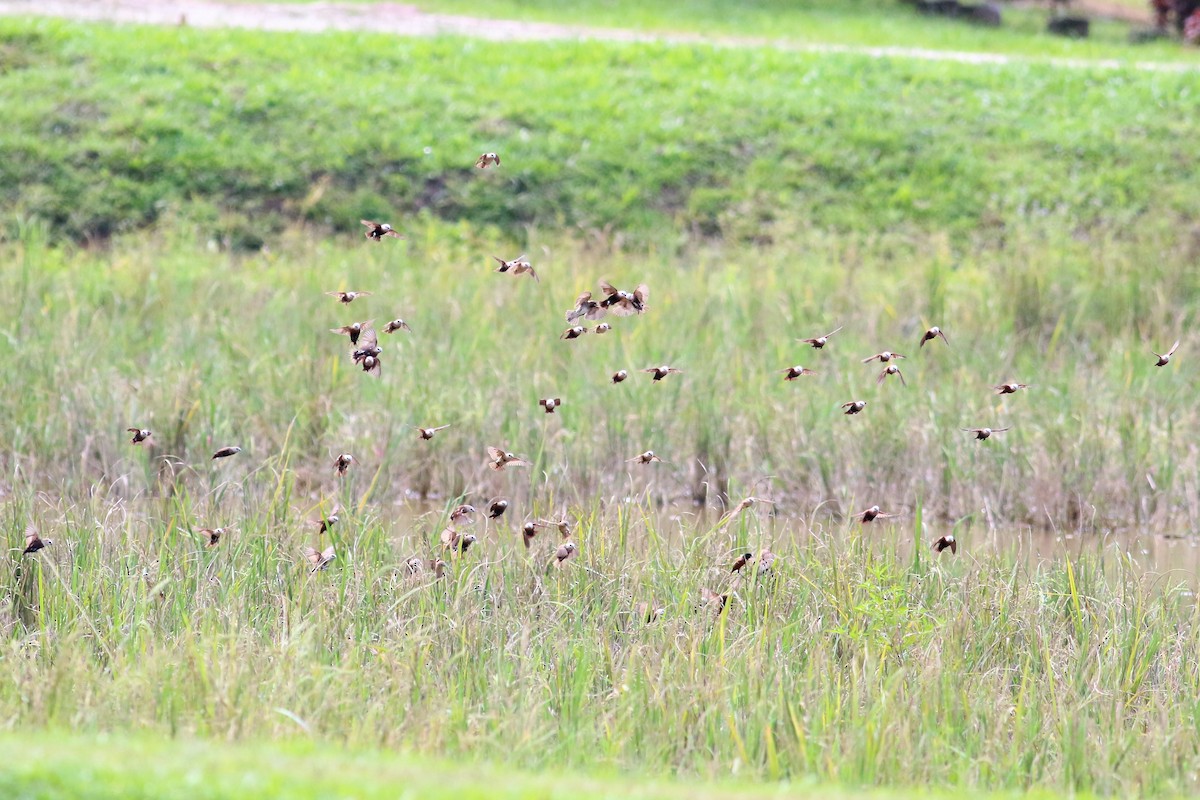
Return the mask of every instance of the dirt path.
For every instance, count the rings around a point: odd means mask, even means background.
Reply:
[[[78,20],[161,25],[188,25],[206,28],[226,27],[278,31],[316,32],[325,31],[366,31],[407,36],[457,35],[497,41],[597,40],[621,42],[657,42],[735,47],[777,47],[801,52],[850,53],[879,58],[900,58],[978,64],[1041,63],[1080,69],[1131,67],[1144,70],[1191,71],[1200,68],[1197,64],[1165,62],[1129,62],[1101,59],[1042,58],[986,53],[883,46],[879,47],[810,43],[754,37],[716,37],[685,33],[661,33],[508,20],[498,20],[424,12],[412,6],[394,3],[359,4],[328,2],[293,4],[249,4],[211,0],[0,0],[0,15],[54,16]]]

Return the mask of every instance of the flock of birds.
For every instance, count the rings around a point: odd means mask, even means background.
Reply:
[[[559,337],[568,341],[588,335],[603,335],[612,330],[612,324],[600,321],[609,315],[619,318],[640,315],[649,309],[649,288],[643,283],[629,292],[601,279],[598,294],[584,290],[564,316],[569,327]],[[373,320],[363,320],[330,329],[333,333],[349,337],[351,359],[366,375],[381,376],[383,352]],[[535,520],[523,524],[522,537],[526,549],[532,548],[539,532],[555,528],[562,538],[547,566],[562,567],[576,556],[580,548],[573,540],[570,522],[565,517],[557,520]],[[478,509],[463,503],[450,512],[449,522],[439,539],[444,554],[463,555],[478,539],[461,528],[474,522]],[[335,503],[330,511],[311,521],[318,538],[318,547],[303,548],[312,574],[325,569],[337,558],[333,545],[320,548],[320,540],[339,520],[340,506]],[[898,362],[907,358],[901,353],[884,350],[860,360],[864,364],[878,363],[883,367],[876,377],[877,386],[893,377],[908,386]],[[429,559],[414,555],[404,563],[411,578],[429,574],[436,579],[444,576],[447,563],[437,554]],[[487,467],[495,471],[531,466],[531,461],[501,447],[489,446]],[[492,256],[498,264],[495,272],[515,276],[527,275],[540,282],[538,274],[524,254],[510,260]],[[378,244],[387,238],[405,238],[390,224],[363,219],[366,238]],[[32,522],[26,529],[23,555],[33,554],[54,543],[42,538]],[[720,528],[758,503],[773,504],[772,500],[751,496],[742,500],[722,517]],[[852,515],[862,524],[898,516],[873,505]],[[756,556],[745,551],[732,564],[733,590]],[[731,595],[701,587],[703,603],[720,611]],[[939,340],[949,347],[949,338],[939,326],[930,327],[920,336],[919,349]],[[502,517],[511,505],[507,499],[497,498],[487,501],[486,516],[493,521]],[[823,335],[797,340],[815,350],[825,350],[842,326]],[[683,371],[667,364],[642,369],[655,383]],[[818,373],[813,369],[797,364],[779,371],[789,383]],[[132,446],[154,445],[152,430],[129,426]],[[957,553],[957,543],[953,534],[945,534],[931,541],[933,551]],[[200,533],[207,547],[216,547],[230,528],[201,528]],[[373,293],[366,291],[334,291],[326,293],[346,306]],[[970,427],[961,429],[980,442],[1011,428]],[[349,453],[338,454],[332,466],[337,476],[345,476],[357,460]],[[649,449],[625,460],[638,466],[666,462]],[[759,574],[768,573],[777,557],[766,548],[756,557]],[[867,400],[853,399],[840,405],[844,415],[858,415],[866,409]],[[483,153],[474,164],[479,170],[500,166],[501,158],[495,153]],[[1013,394],[1029,388],[1028,384],[1011,382],[992,386],[997,395]],[[396,318],[383,326],[383,334],[412,331],[404,319]],[[428,442],[449,424],[415,428],[420,439]],[[558,396],[538,400],[546,414],[553,414],[564,403]],[[1154,353],[1157,367],[1167,366],[1181,343],[1177,340],[1165,354]],[[212,453],[212,460],[231,458],[242,451],[238,446],[224,446]],[[613,385],[629,379],[629,371],[621,369],[611,375]],[[650,620],[663,612],[645,607],[641,609]]]

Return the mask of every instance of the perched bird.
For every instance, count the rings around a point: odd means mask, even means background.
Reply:
[[[765,575],[769,573],[777,556],[767,549],[763,549],[759,556],[759,565],[758,569],[759,575]]]
[[[444,430],[450,427],[450,424],[428,428],[414,426],[415,430],[419,431],[420,438],[424,440],[429,440],[433,438],[437,432]]]
[[[536,281],[540,282],[540,278],[532,267],[525,254],[522,254],[515,259],[507,261],[499,257],[493,256],[493,259],[501,265],[495,271],[501,273],[506,273],[511,270],[514,277],[527,273],[531,275]]]
[[[487,451],[490,461],[488,465],[491,469],[498,471],[505,469],[507,466],[520,467],[531,466],[531,462],[510,452],[506,452],[500,448],[489,446]]]
[[[575,556],[578,548],[573,542],[568,541],[559,546],[555,554],[555,560],[554,565],[561,568],[567,561]]]
[[[414,556],[405,561],[405,566],[408,573],[408,577],[414,579],[420,579],[427,570],[434,573],[434,580],[440,579],[444,576],[446,565],[442,559],[436,557],[427,561],[418,556]]]
[[[907,385],[903,375],[900,369],[897,365],[889,363],[879,374],[877,377],[877,385],[881,385],[889,375],[896,375],[900,378],[902,385],[906,386]]]
[[[476,160],[475,165],[478,168],[483,169],[500,165],[501,161],[500,157],[495,152],[487,152],[489,153],[484,153]]]
[[[647,309],[648,289],[647,284],[639,284],[633,292],[619,290],[603,279],[599,284],[605,299],[601,301],[601,305],[617,316],[626,316],[643,313]]]
[[[667,463],[652,451],[649,450],[625,460],[628,463],[634,462],[639,464],[662,463]]]
[[[624,368],[613,373],[611,377],[611,383],[616,384],[625,381],[628,377],[628,372]]]
[[[1027,389],[1029,385],[1017,383],[1006,383],[1004,384],[993,386],[997,395],[1011,394],[1023,389]]]
[[[221,537],[226,532],[225,528],[220,527],[213,529],[200,529],[199,532],[204,539],[207,547],[213,547],[217,545]]]
[[[730,572],[736,573],[746,566],[753,558],[753,554],[748,551],[737,558],[733,564]]]
[[[702,606],[712,610],[714,614],[720,614],[725,608],[729,598],[729,593],[718,594],[707,587],[701,586],[701,594]]]
[[[994,434],[1010,430],[1009,427],[994,429],[983,427],[981,428],[966,428],[960,430],[973,434],[975,439],[982,441],[987,439]]]
[[[544,398],[539,400],[539,405],[544,408],[546,414],[550,414],[555,413],[556,408],[562,405],[561,398]]]
[[[346,475],[350,466],[356,462],[352,454],[344,453],[338,455],[334,461],[334,468],[336,473],[341,476]]]
[[[572,340],[580,337],[590,332],[590,330],[585,326],[574,326],[563,332],[559,339],[568,340]]]
[[[213,460],[230,457],[242,451],[242,448],[238,446],[229,446],[227,447],[223,447],[214,452],[211,458]]]
[[[496,519],[502,516],[509,507],[509,501],[505,499],[497,499],[490,502],[487,514],[490,519]]]
[[[333,291],[325,293],[329,296],[337,297],[341,303],[348,304],[360,297],[372,296],[372,292],[358,291]]]
[[[935,552],[940,553],[948,548],[955,555],[957,548],[957,543],[955,538],[951,533],[940,537],[934,540],[931,545]]]
[[[861,400],[855,400],[845,403],[840,406],[846,415],[854,415],[858,414],[864,410],[867,403],[867,401]]]
[[[320,571],[325,570],[336,557],[334,547],[331,545],[323,551],[319,551],[312,547],[305,547],[303,551],[306,557],[312,565],[310,574]]]
[[[366,238],[379,243],[385,237],[392,237],[401,239],[405,238],[389,224],[365,220],[360,220],[362,224],[368,228],[365,234]]]
[[[435,557],[429,561],[429,568],[434,574],[435,581],[444,577],[446,568],[446,564],[440,557]]]
[[[813,370],[805,368],[799,365],[797,365],[778,371],[785,375],[785,381],[793,381],[803,376],[812,375],[816,374]]]
[[[681,369],[676,368],[664,365],[659,367],[652,367],[643,369],[642,372],[652,374],[653,376],[652,380],[656,382],[660,381],[671,374],[682,373]]]
[[[335,502],[330,512],[310,521],[310,523],[318,528],[318,535],[323,535],[335,525],[339,521],[340,503]]]
[[[798,340],[804,343],[809,344],[815,349],[822,349],[826,346],[828,339],[843,329],[843,326],[839,326],[838,328],[824,335],[816,337]]]
[[[636,605],[638,618],[644,619],[647,624],[654,622],[665,614],[665,607],[655,607],[645,600]]]
[[[449,518],[452,525],[460,524],[465,522],[469,524],[474,521],[472,516],[478,512],[473,505],[467,504],[461,504],[452,511]]]
[[[31,523],[25,528],[25,546],[21,555],[31,554],[37,552],[45,547],[53,544],[53,540],[47,539],[41,539],[35,526]]]
[[[592,320],[598,320],[606,315],[608,309],[599,302],[592,300],[592,292],[584,291],[578,297],[573,308],[566,312],[565,316],[567,323],[572,323],[581,318]]]
[[[357,322],[341,327],[330,329],[332,333],[343,335],[348,335],[352,346],[356,346],[363,331],[369,328],[374,320],[367,320],[369,321]]]
[[[869,523],[877,519],[893,518],[894,514],[886,513],[881,511],[879,506],[874,505],[863,511],[857,512],[851,516],[859,518],[862,523]]]
[[[378,378],[381,373],[381,365],[380,358],[382,350],[378,343],[378,337],[374,329],[368,328],[362,332],[358,348],[352,351],[351,356],[355,364],[359,364],[365,372]]]
[[[1180,340],[1176,340],[1166,354],[1160,354],[1150,351],[1158,358],[1155,366],[1160,367],[1165,366],[1170,363],[1171,358],[1178,348],[1180,344]]]
[[[937,326],[933,326],[924,333],[920,342],[920,347],[923,348],[924,344],[939,337],[948,345],[948,340],[942,330]]]
[[[570,539],[571,535],[571,529],[569,520],[563,518],[558,520],[551,520],[539,521],[535,524],[540,528],[557,528],[564,541]]]
[[[140,429],[135,427],[127,428],[127,432],[134,433],[130,441],[134,445],[142,445],[148,442],[152,444],[152,431],[147,429]]]
[[[391,334],[399,330],[411,332],[410,326],[402,319],[397,318],[387,323],[384,330],[384,333]]]
[[[594,333],[597,335],[602,335],[612,330],[612,326],[607,323],[599,323],[594,329]]]
[[[473,534],[462,534],[452,528],[446,528],[441,535],[441,542],[445,550],[461,553],[465,553],[470,546],[477,541],[477,537]]]
[[[865,364],[877,360],[881,363],[886,363],[894,359],[904,359],[906,357],[898,353],[894,353],[889,351],[884,351],[865,358],[860,362]]]

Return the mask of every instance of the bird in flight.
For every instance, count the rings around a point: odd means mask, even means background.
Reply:
[[[384,333],[391,334],[399,330],[411,332],[410,326],[402,319],[398,318],[387,323],[384,330]]]
[[[948,340],[942,330],[937,326],[933,326],[924,333],[920,342],[920,347],[923,348],[924,344],[940,337],[948,346]]]
[[[546,414],[554,414],[556,409],[562,405],[561,398],[544,398],[539,400],[539,405],[544,408]]]
[[[811,345],[815,349],[823,349],[826,345],[831,337],[842,330],[844,326],[839,326],[838,328],[824,335],[811,338],[802,339],[798,340],[803,343]]]
[[[863,523],[869,523],[877,519],[893,518],[894,514],[882,512],[877,504],[870,507],[860,512],[857,512],[851,516],[859,519]]]
[[[606,298],[599,302],[603,308],[610,310],[615,316],[627,316],[644,313],[647,308],[648,292],[648,286],[644,284],[639,284],[633,292],[619,290],[606,281],[602,280],[599,285]]]
[[[865,408],[867,401],[861,400],[854,400],[842,404],[841,407],[846,415],[855,415],[861,413]]]
[[[633,457],[626,460],[626,463],[648,464],[653,463],[667,463],[652,451],[648,450]]]
[[[522,254],[515,259],[507,261],[499,257],[493,256],[493,259],[499,263],[499,267],[495,271],[499,273],[506,273],[511,271],[514,276],[518,276],[527,273],[540,283],[540,279],[528,260],[526,255]]]
[[[1170,349],[1164,354],[1159,354],[1151,351],[1157,358],[1155,366],[1162,367],[1170,363],[1171,358],[1174,354],[1180,345],[1180,341],[1177,339]]]
[[[994,434],[1009,431],[1009,427],[995,429],[984,427],[979,428],[965,428],[960,430],[973,434],[973,438],[982,441],[988,439]]]
[[[671,374],[682,373],[683,370],[665,365],[662,366],[646,368],[641,371],[653,375],[652,381],[656,382],[660,381]]]
[[[941,553],[948,548],[954,555],[957,550],[957,542],[953,534],[946,534],[934,540],[931,545],[935,552]]]
[[[784,381],[793,381],[803,376],[812,375],[817,374],[813,370],[797,365],[778,371],[784,375]]]
[[[860,362],[865,364],[877,360],[881,363],[886,363],[894,359],[902,359],[906,358],[904,355],[887,351],[882,351],[882,352],[875,354],[864,359]]]
[[[334,470],[339,476],[343,476],[347,474],[349,468],[355,461],[354,457],[348,453],[338,454],[334,461]]]
[[[902,385],[906,386],[907,385],[903,375],[900,369],[897,365],[889,363],[879,374],[877,378],[877,385],[881,385],[889,375],[896,375],[900,378]]]
[[[490,460],[488,466],[492,469],[498,471],[502,470],[509,466],[518,467],[523,467],[530,466],[531,462],[524,458],[505,451],[501,448],[489,446],[487,452]]]
[[[421,439],[426,440],[432,439],[437,433],[450,427],[450,424],[427,428],[416,426],[413,428],[418,431]]]
[[[331,332],[341,335],[348,335],[352,346],[356,346],[363,331],[370,328],[373,320],[366,320],[368,321],[356,322],[341,327],[329,329]]]
[[[242,451],[242,448],[238,446],[230,446],[226,447],[223,447],[214,452],[211,458],[211,460],[221,459],[230,457]]]
[[[148,429],[140,429],[135,427],[127,428],[127,432],[134,434],[129,442],[134,445],[143,445],[147,443],[153,444],[152,435],[152,431]]]
[[[1012,394],[1020,390],[1027,389],[1029,385],[1018,383],[1005,383],[993,387],[995,390],[997,395]]]
[[[501,162],[499,155],[493,152],[487,152],[479,156],[475,163],[475,166],[480,169],[485,169],[489,167],[499,166]]]
[[[331,545],[321,552],[312,547],[305,547],[303,551],[306,557],[312,565],[310,574],[325,570],[336,557],[333,545]]]
[[[369,239],[376,242],[380,242],[384,237],[392,237],[400,239],[404,238],[401,234],[394,229],[393,226],[387,223],[380,223],[363,219],[359,221],[368,228],[364,235]]]
[[[25,528],[25,546],[22,552],[23,555],[36,553],[45,547],[53,544],[53,540],[47,539],[44,540],[40,537],[36,527],[31,523]]]
[[[324,294],[338,298],[341,303],[346,304],[352,303],[357,298],[361,297],[372,296],[372,292],[360,291],[331,291]]]

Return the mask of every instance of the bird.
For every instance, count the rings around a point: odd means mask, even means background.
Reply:
[[[900,369],[897,365],[889,363],[879,374],[877,377],[877,385],[881,385],[889,375],[896,375],[900,378],[902,385],[907,386],[906,381]]]
[[[583,318],[594,321],[603,318],[607,313],[608,309],[599,302],[592,300],[592,291],[583,291],[576,300],[574,307],[566,312],[565,316],[567,323],[573,323],[578,319]]]
[[[642,372],[652,374],[653,376],[652,380],[656,382],[660,381],[671,374],[684,372],[680,369],[664,365],[659,367],[652,367],[643,369]]]
[[[522,467],[531,466],[531,462],[526,459],[504,450],[500,448],[490,446],[486,449],[490,460],[488,466],[492,469],[498,471],[505,469],[507,466]]]
[[[348,304],[360,297],[372,296],[372,292],[360,291],[331,291],[324,294],[338,298],[341,303]]]
[[[570,539],[571,535],[571,529],[569,520],[565,518],[554,520],[540,520],[535,524],[540,528],[548,528],[552,527],[557,528],[564,541]]]
[[[801,339],[799,341],[810,345],[815,349],[823,349],[831,337],[842,330],[844,326],[839,326],[838,328],[824,335],[811,338]]]
[[[411,332],[411,328],[405,320],[398,318],[388,322],[384,329],[384,333],[391,334],[399,330]]]
[[[152,435],[152,431],[148,429],[143,429],[133,427],[125,429],[129,432],[134,434],[130,441],[134,445],[142,445],[146,443],[153,444]]]
[[[539,405],[544,408],[546,414],[550,414],[555,413],[556,408],[562,405],[562,402],[561,398],[544,398],[539,400]]]
[[[622,369],[613,373],[611,377],[611,381],[614,385],[625,381],[628,377],[628,373],[626,370]]]
[[[204,539],[206,547],[213,547],[217,545],[220,539],[225,533],[226,529],[222,527],[212,529],[204,528],[198,531]]]
[[[320,571],[325,570],[336,557],[333,545],[331,545],[321,552],[312,547],[305,547],[303,553],[312,565],[310,574]]]
[[[872,361],[877,360],[881,363],[886,363],[894,359],[903,359],[907,357],[898,353],[894,353],[889,351],[883,351],[861,360],[861,363],[869,363]]]
[[[336,473],[341,476],[346,475],[350,466],[356,462],[352,454],[344,453],[338,455],[334,461],[334,468]]]
[[[450,527],[442,531],[441,540],[444,549],[460,553],[465,553],[470,546],[477,541],[477,537],[473,534],[462,534]]]
[[[464,522],[469,523],[473,522],[473,515],[477,513],[477,509],[473,505],[467,504],[461,504],[452,511],[449,518],[452,525],[456,525]]]
[[[505,499],[496,499],[489,503],[487,514],[490,519],[496,519],[503,515],[509,506],[509,501]]]
[[[590,330],[585,326],[574,326],[569,328],[560,335],[560,339],[565,340],[572,340],[580,337],[590,332]]]
[[[378,378],[381,373],[381,365],[380,358],[382,350],[378,343],[378,337],[374,329],[368,327],[361,335],[360,347],[352,351],[351,356],[354,362],[362,367],[363,371]]]
[[[324,514],[315,519],[309,521],[310,523],[318,528],[318,535],[323,535],[328,531],[339,521],[340,503],[335,502],[330,512],[326,515]]]
[[[707,608],[712,609],[714,613],[719,615],[724,609],[730,596],[729,593],[719,594],[704,586],[701,586],[701,595],[702,605]]]
[[[21,555],[32,554],[37,552],[45,547],[53,544],[53,540],[48,539],[42,540],[34,524],[30,523],[25,530],[25,546]]]
[[[1013,394],[1020,390],[1028,388],[1029,385],[1017,383],[1006,383],[991,387],[996,391],[996,395]]]
[[[955,555],[957,548],[957,542],[953,534],[947,534],[935,539],[932,543],[932,548],[939,554],[948,548]]]
[[[537,522],[529,521],[524,524],[522,529],[523,543],[526,549],[532,548],[532,540],[536,537],[538,530],[544,526]]]
[[[886,513],[881,511],[879,505],[874,505],[862,511],[854,513],[852,516],[860,519],[861,523],[869,523],[877,519],[893,518],[894,514]]]
[[[662,463],[667,463],[652,451],[648,450],[633,457],[626,460],[626,463],[635,462],[639,464]]]
[[[401,234],[394,229],[393,226],[387,223],[380,223],[363,219],[359,221],[368,228],[365,234],[366,238],[379,243],[385,237],[404,238]]]
[[[617,316],[628,316],[642,313],[647,309],[648,289],[647,284],[639,284],[633,292],[619,290],[605,280],[601,280],[599,284],[605,299],[601,301],[601,305]]]
[[[785,375],[784,381],[793,381],[802,376],[812,375],[817,374],[813,370],[797,365],[778,371]]]
[[[437,432],[444,430],[450,427],[450,424],[427,428],[416,426],[413,428],[418,431],[419,435],[422,440],[429,440],[433,438]]]
[[[612,330],[612,326],[608,323],[600,323],[592,330],[597,335],[602,335]]]
[[[531,275],[536,281],[541,282],[536,272],[527,260],[527,255],[523,254],[510,261],[507,261],[499,257],[493,256],[493,259],[501,265],[495,271],[501,273],[506,273],[511,270],[514,277],[527,273]]]
[[[924,344],[933,340],[939,337],[948,345],[948,340],[942,330],[937,326],[933,326],[924,333],[920,342],[920,347],[923,348]]]
[[[758,571],[760,575],[765,575],[769,573],[777,556],[767,549],[763,549],[759,556],[759,562]]]
[[[362,358],[360,363],[364,372],[374,377],[379,377],[381,373],[381,363],[377,355],[367,355]]]
[[[757,503],[761,502],[773,505],[773,501],[761,498],[751,496],[743,499],[732,509],[726,513],[719,524],[719,526],[727,525],[731,520],[739,514],[750,508]]]
[[[981,428],[963,428],[962,431],[973,434],[975,439],[982,441],[987,439],[994,434],[1009,431],[1009,427],[995,429],[983,427]]]
[[[840,406],[846,415],[854,415],[858,414],[864,410],[867,403],[867,401],[861,400],[855,400],[845,403]]]
[[[475,163],[476,168],[484,169],[500,165],[501,161],[499,155],[493,152],[487,152],[479,156]]]
[[[331,332],[341,335],[348,335],[352,346],[356,346],[364,330],[369,329],[374,320],[366,320],[368,321],[355,322],[345,326],[330,329]]]
[[[1170,349],[1164,354],[1159,354],[1151,351],[1157,358],[1156,367],[1163,367],[1170,363],[1171,358],[1178,348],[1181,342],[1177,339]]]
[[[223,447],[214,452],[210,460],[215,460],[230,457],[242,451],[242,448],[238,446],[229,446],[227,447]]]
[[[576,544],[568,540],[559,546],[555,554],[555,560],[554,565],[560,568],[569,560],[574,557],[578,549]]]
[[[731,572],[736,573],[746,566],[753,558],[753,554],[749,552],[746,552],[738,557],[732,565]]]

